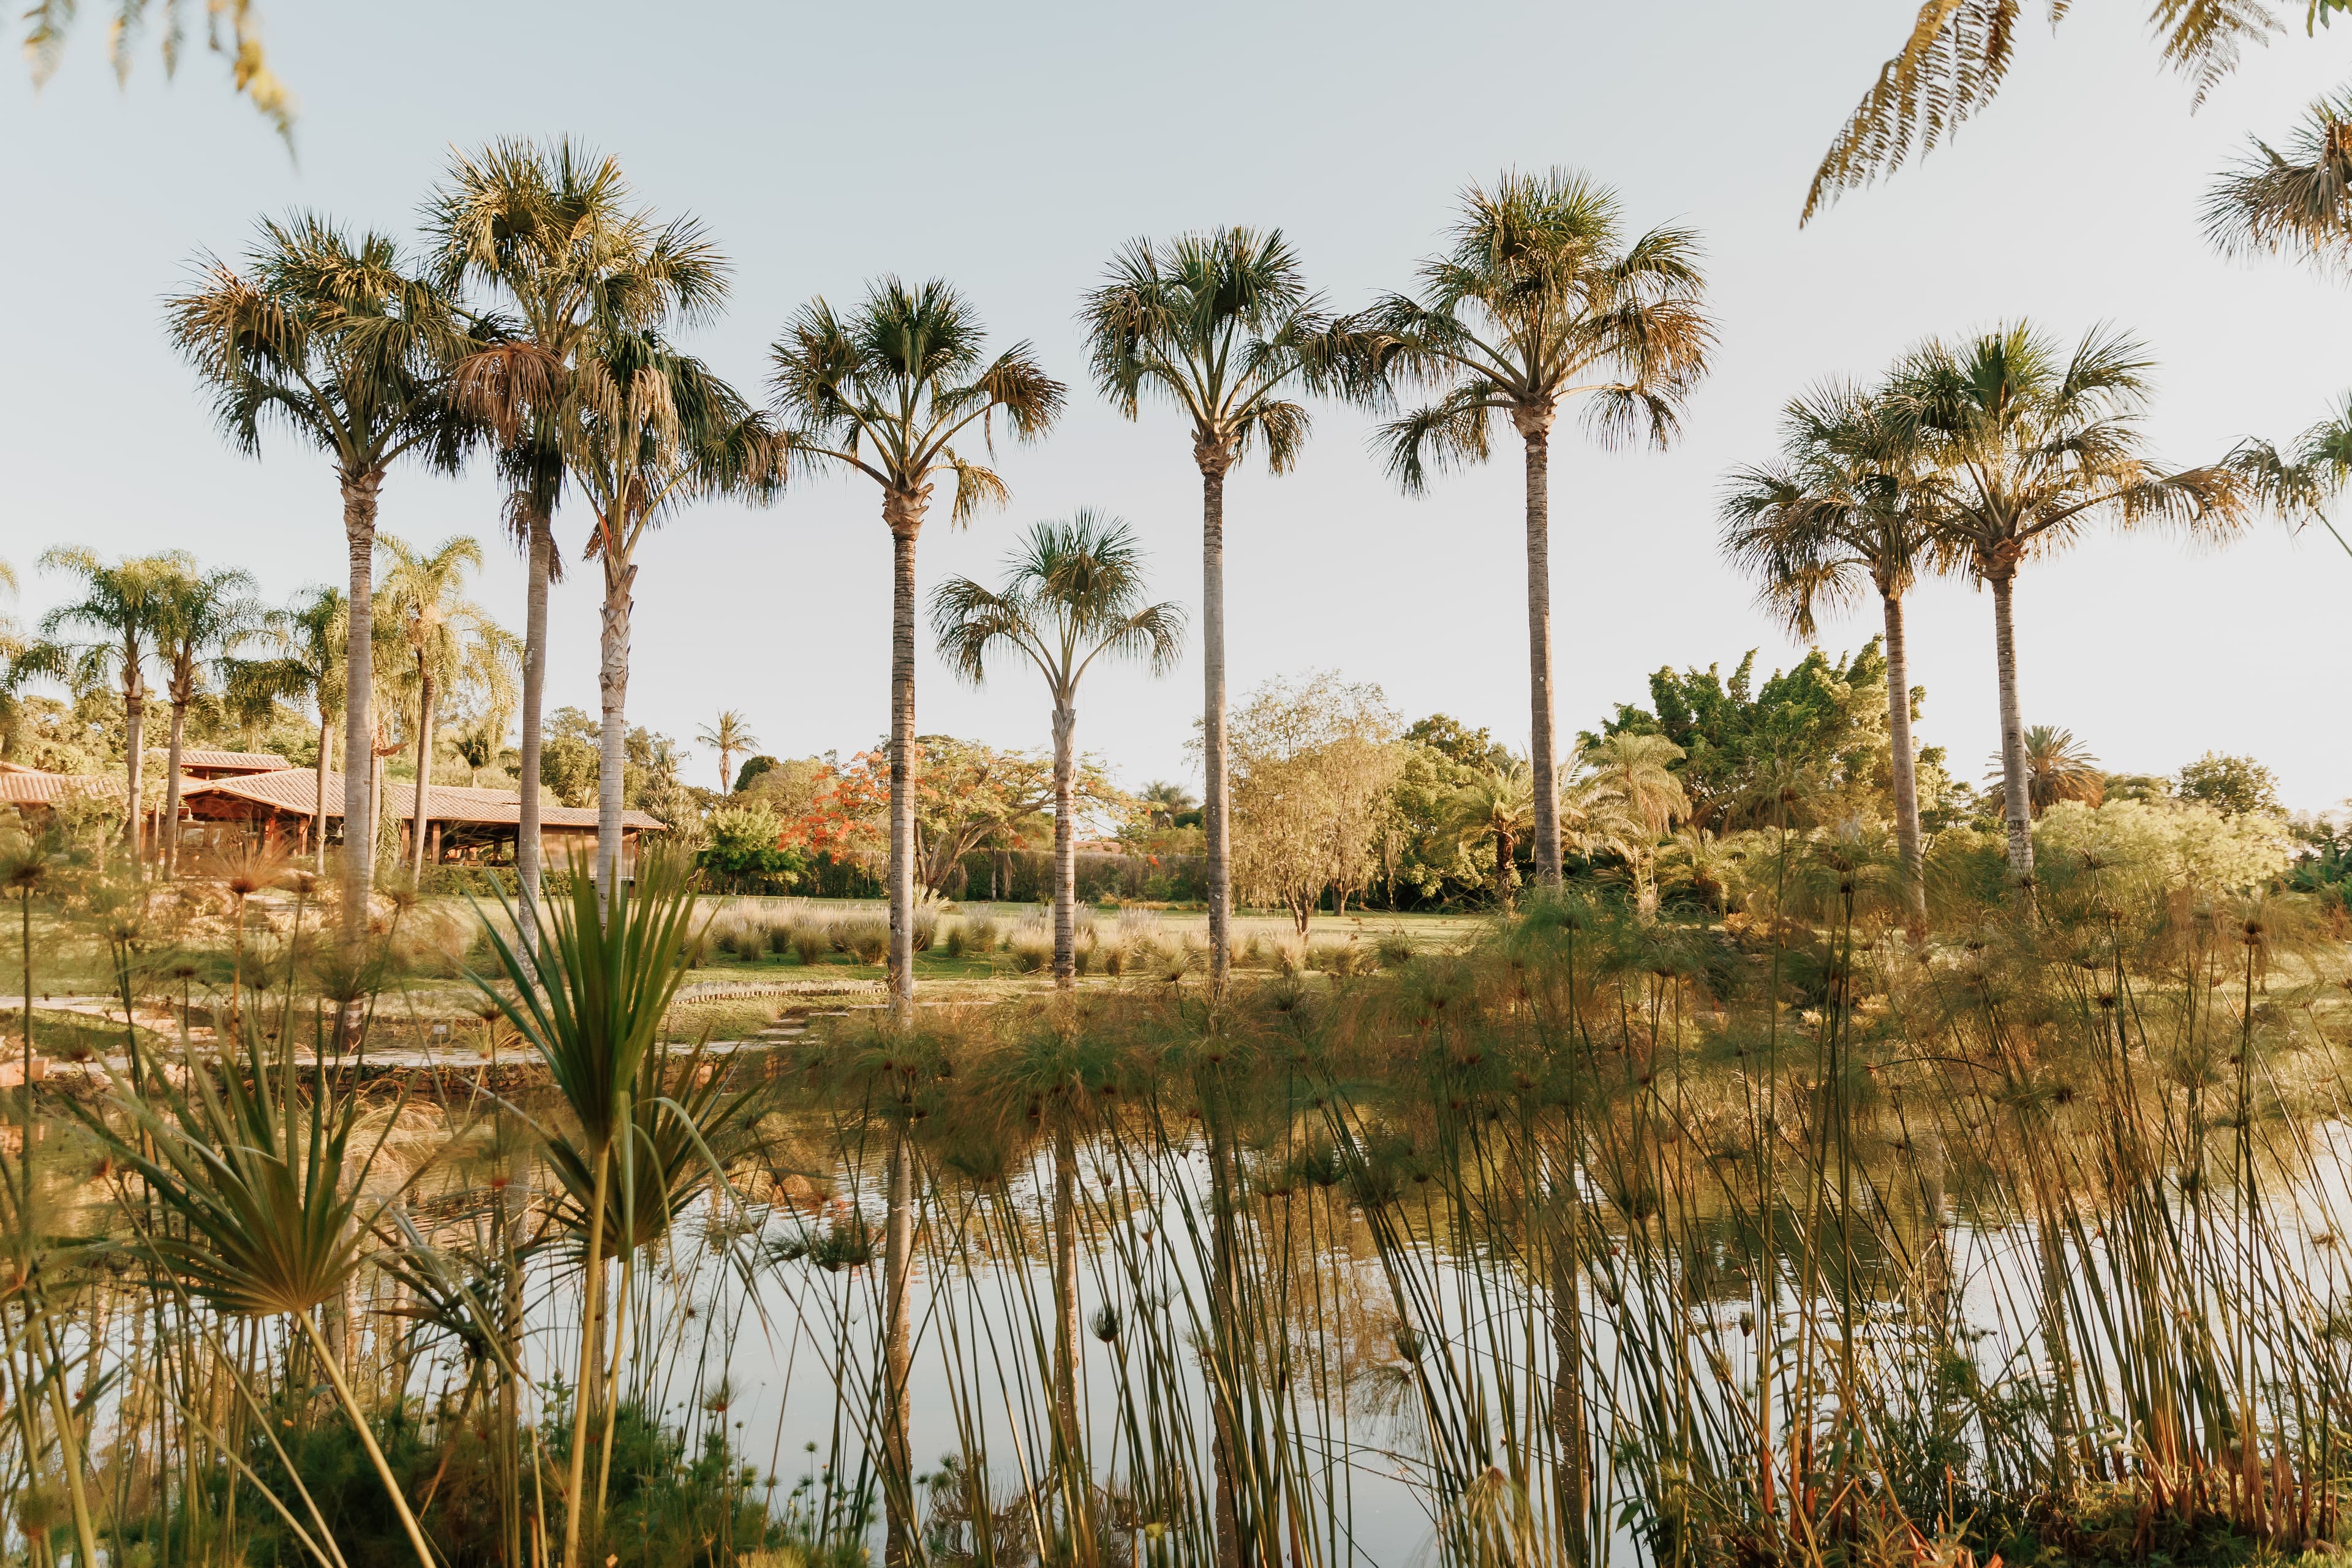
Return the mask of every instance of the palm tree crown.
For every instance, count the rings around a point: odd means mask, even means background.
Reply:
[[[730,791],[733,778],[733,761],[736,756],[751,752],[762,743],[751,731],[748,721],[739,710],[726,710],[721,711],[713,724],[697,734],[697,743],[712,749],[718,755],[721,793]]]
[[[2283,152],[2255,138],[2252,153],[2218,180],[2208,195],[2203,215],[2208,238],[2224,253],[2238,256],[2289,254],[2327,269],[2340,269],[2352,260],[2352,89],[2314,101]]]
[[[38,560],[42,569],[66,574],[79,581],[80,596],[53,607],[41,620],[41,632],[53,649],[42,662],[82,689],[119,681],[126,713],[126,818],[123,836],[136,864],[143,853],[143,710],[147,695],[146,665],[163,630],[167,584],[182,563],[167,557],[128,558],[110,563],[85,546],[59,545],[46,551]],[[62,634],[86,633],[88,641],[68,643]]]

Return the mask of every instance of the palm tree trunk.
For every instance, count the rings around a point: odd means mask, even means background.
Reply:
[[[911,497],[893,493],[885,497],[884,515],[893,543],[893,584],[890,713],[890,826],[888,869],[889,930],[887,983],[893,1018],[901,1025],[911,1021],[915,992],[913,963],[914,945],[915,802],[911,772],[915,743],[916,544],[923,516],[922,503]]]
[[[323,877],[326,868],[326,848],[325,833],[327,775],[330,770],[332,725],[331,714],[322,706],[320,712],[319,733],[319,754],[315,769],[312,824],[315,836],[315,864],[317,872]]]
[[[629,672],[630,626],[635,565],[618,565],[609,555],[605,559],[606,595],[603,609],[599,680],[601,701],[599,803],[596,872],[597,891],[609,908],[617,896],[623,834],[625,747],[625,698]]]
[[[1202,724],[1203,804],[1211,984],[1213,994],[1223,994],[1228,980],[1231,959],[1231,866],[1227,780],[1228,754],[1223,574],[1224,480],[1234,456],[1228,447],[1196,441],[1195,453],[1203,485],[1203,578],[1202,624],[1204,695]]]
[[[1507,913],[1513,908],[1511,886],[1513,844],[1509,831],[1498,829],[1495,834],[1495,862],[1498,903]]]
[[[346,654],[345,759],[341,918],[344,939],[355,941],[365,931],[373,861],[373,737],[371,709],[373,689],[373,552],[381,471],[343,476],[342,491],[349,570]]]
[[[2011,869],[2022,887],[2030,887],[2033,872],[2033,851],[2031,835],[2031,799],[2019,697],[2012,618],[2013,570],[1999,572],[1990,578],[1994,605],[2004,789],[2004,812]]]
[[[1058,991],[1075,988],[1075,847],[1072,816],[1073,795],[1075,709],[1058,702],[1053,713],[1055,820],[1054,854],[1054,979]]]
[[[1926,912],[1922,839],[1916,795],[1916,758],[1911,725],[1906,638],[1903,604],[1899,595],[1883,595],[1888,689],[1892,768],[1897,837],[1906,903],[1915,920],[1924,920]]]
[[[1531,716],[1530,760],[1533,782],[1536,875],[1542,887],[1558,887],[1561,879],[1561,851],[1558,807],[1549,584],[1548,474],[1550,409],[1520,413],[1514,416],[1525,443],[1525,512]]]
[[[526,950],[536,953],[542,858],[541,792],[541,719],[547,653],[547,614],[554,550],[551,521],[542,509],[534,508],[530,522],[529,571],[520,717],[520,799],[516,867],[520,910],[519,933]]]
[[[166,877],[176,877],[179,845],[177,816],[181,802],[181,766],[184,750],[186,702],[174,697],[172,705],[167,759],[168,768],[165,800],[159,833],[162,840],[159,849]]]
[[[882,1437],[886,1519],[886,1568],[898,1568],[915,1557],[911,1455],[908,1428],[911,1358],[911,1282],[913,1232],[910,1158],[903,1129],[894,1134],[887,1174],[885,1394]]]
[[[421,885],[426,853],[426,832],[429,816],[428,799],[437,695],[435,682],[428,673],[422,680],[420,694],[419,728],[417,742],[416,778],[414,788],[412,818],[411,879]]]
[[[1077,1170],[1075,1134],[1066,1120],[1055,1133],[1055,1392],[1064,1496],[1071,1500],[1074,1531],[1077,1521],[1075,1516],[1084,1496],[1084,1484],[1076,1470],[1082,1460],[1076,1389],[1079,1353],[1079,1312],[1076,1244]]]
[[[145,694],[135,666],[127,664],[125,678],[127,810],[124,835],[134,879],[142,876],[145,851],[143,809],[143,715]]]

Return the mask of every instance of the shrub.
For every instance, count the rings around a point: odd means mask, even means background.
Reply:
[[[1294,976],[1308,966],[1309,950],[1305,938],[1290,936],[1276,940],[1272,948],[1273,963],[1280,973],[1286,977]]]
[[[887,919],[874,916],[858,916],[835,922],[831,933],[832,946],[863,964],[878,964],[887,961],[889,945],[889,930]]]
[[[1399,969],[1411,963],[1414,956],[1414,949],[1407,937],[1401,931],[1382,933],[1378,942],[1377,952],[1379,963],[1383,968]]]
[[[801,965],[811,966],[820,962],[824,953],[833,946],[830,922],[807,921],[793,926],[790,935],[791,946]]]
[[[1114,978],[1121,976],[1128,966],[1130,956],[1130,943],[1115,937],[1102,944],[1101,953],[1105,973]]]
[[[993,952],[999,944],[1001,933],[999,923],[992,915],[967,916],[963,923],[971,945],[976,951],[984,953]]]
[[[794,921],[787,917],[771,921],[764,929],[770,949],[776,956],[781,957],[795,950],[798,926]]]
[[[967,950],[968,935],[964,921],[959,921],[948,931],[944,939],[944,949],[949,957],[960,960],[964,957]]]
[[[1011,941],[1010,950],[1017,966],[1023,973],[1034,973],[1049,966],[1053,958],[1053,945],[1050,936],[1041,939],[1024,930],[1015,934]]]

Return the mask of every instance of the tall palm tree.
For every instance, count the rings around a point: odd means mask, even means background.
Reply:
[[[576,388],[563,434],[566,467],[593,512],[589,552],[602,563],[604,595],[601,623],[599,679],[601,703],[597,886],[609,898],[619,882],[632,609],[638,551],[650,531],[694,501],[726,495],[762,501],[772,496],[783,475],[785,449],[765,417],[699,360],[679,353],[653,331],[625,331],[598,336],[579,347],[572,376]]]
[[[1922,568],[1940,569],[1948,559],[1932,519],[1937,479],[1882,401],[1851,384],[1832,384],[1790,402],[1782,412],[1782,454],[1778,463],[1734,470],[1721,504],[1722,548],[1733,563],[1760,583],[1760,596],[1798,637],[1812,640],[1817,610],[1851,605],[1867,584],[1880,599],[1886,656],[1894,801],[1906,898],[1916,918],[1925,915],[1921,833],[1917,808],[1904,601]]]
[[[960,576],[939,584],[931,597],[932,624],[942,658],[951,669],[976,687],[984,681],[989,655],[1004,652],[1026,658],[1045,678],[1053,704],[1055,828],[1054,924],[1055,985],[1066,991],[1075,985],[1075,857],[1073,798],[1077,688],[1085,673],[1101,657],[1143,660],[1156,676],[1170,672],[1181,658],[1185,614],[1178,603],[1146,604],[1142,553],[1127,524],[1082,508],[1067,521],[1039,521],[1007,559],[1007,580],[996,590]]]
[[[1656,914],[1658,896],[1654,871],[1656,845],[1689,810],[1687,795],[1670,764],[1684,758],[1684,750],[1662,735],[1626,731],[1605,737],[1582,750],[1578,760],[1607,810],[1601,815],[1615,819],[1605,829],[1617,842],[1611,847],[1628,850],[1639,912],[1645,917]]]
[[[2021,321],[1953,344],[1931,340],[1898,363],[1886,393],[1890,416],[1944,478],[1935,516],[1943,543],[1993,596],[2006,825],[2011,872],[2030,888],[2033,866],[2012,612],[2015,576],[2027,558],[2051,555],[2076,541],[2090,523],[2105,518],[2125,528],[2161,524],[2209,538],[2225,535],[2244,521],[2249,489],[2236,471],[2219,464],[2167,474],[2147,456],[2139,421],[2148,401],[2151,363],[2137,341],[2098,328],[2086,332],[2069,353],[2050,336]]]
[[[698,733],[697,743],[712,749],[718,753],[720,794],[730,793],[732,787],[734,757],[753,752],[762,742],[751,732],[748,721],[740,711],[730,709],[721,711],[713,724]]]
[[[250,573],[236,567],[200,571],[189,558],[174,554],[163,579],[157,649],[171,711],[165,800],[162,818],[163,871],[175,875],[179,846],[178,814],[181,796],[181,764],[187,712],[202,693],[208,675],[226,673],[226,661],[262,635],[268,613],[254,594],[257,584]]]
[[[1515,760],[1506,768],[1483,770],[1446,801],[1445,818],[1463,840],[1483,838],[1491,841],[1497,907],[1508,911],[1513,904],[1515,845],[1531,829],[1534,818],[1533,773],[1524,761]]]
[[[1436,400],[1383,426],[1379,437],[1391,473],[1409,494],[1424,490],[1431,470],[1486,460],[1496,415],[1507,415],[1523,442],[1536,873],[1547,887],[1559,884],[1561,865],[1550,593],[1549,477],[1550,431],[1564,403],[1581,400],[1589,433],[1607,447],[1641,436],[1663,449],[1677,431],[1684,400],[1705,372],[1716,332],[1704,309],[1699,239],[1691,230],[1662,226],[1626,240],[1619,196],[1579,173],[1556,168],[1543,175],[1507,172],[1492,186],[1466,190],[1449,251],[1422,264],[1420,296],[1386,295],[1361,318],[1381,375],[1433,392]]]
[[[304,215],[282,222],[266,221],[242,270],[205,257],[198,286],[166,301],[173,342],[214,390],[215,417],[232,443],[257,455],[265,423],[278,423],[332,460],[341,492],[348,564],[346,753],[341,917],[347,939],[364,930],[374,838],[369,769],[354,765],[373,745],[373,545],[380,489],[391,464],[414,456],[451,472],[460,466],[475,432],[448,399],[447,367],[472,346],[445,290],[410,265],[392,238],[371,233],[356,240],[321,216]]]
[[[725,294],[725,263],[691,219],[661,221],[634,200],[617,163],[562,138],[547,146],[512,138],[457,157],[426,205],[425,225],[440,279],[452,292],[470,283],[491,292],[510,319],[507,338],[465,359],[455,374],[460,402],[495,429],[508,496],[505,520],[527,556],[528,580],[520,706],[518,895],[526,930],[535,931],[541,872],[540,770],[550,587],[562,574],[552,522],[564,473],[562,435],[582,347],[611,331],[698,323],[714,316]]]
[[[483,606],[465,596],[467,574],[481,567],[484,556],[478,541],[469,536],[454,536],[428,553],[386,533],[380,541],[391,562],[383,587],[387,618],[396,626],[410,662],[417,718],[414,736],[416,756],[409,860],[411,878],[422,877],[425,859],[430,783],[440,704],[488,644],[492,658],[511,640]]]
[[[268,629],[280,640],[278,656],[268,659],[226,661],[225,680],[231,704],[249,713],[268,713],[278,700],[309,701],[318,713],[319,731],[314,789],[315,865],[322,875],[326,868],[325,811],[327,775],[331,770],[333,724],[345,700],[343,661],[349,605],[341,590],[330,585],[306,590],[288,609],[272,617]]]
[[[1063,411],[1067,388],[1047,376],[1026,341],[983,362],[984,328],[971,303],[938,279],[913,287],[887,276],[845,316],[820,298],[801,309],[772,345],[772,393],[793,452],[847,468],[877,483],[893,552],[888,977],[894,1014],[907,1019],[913,1006],[914,812],[916,548],[938,475],[952,474],[955,485],[950,521],[961,524],[984,505],[1002,506],[1010,493],[995,472],[958,454],[955,443],[975,430],[986,445],[999,418],[1024,442],[1042,437]]]
[[[1139,237],[1120,251],[1081,310],[1096,386],[1129,419],[1137,419],[1146,396],[1170,403],[1186,418],[1202,485],[1203,806],[1212,984],[1222,992],[1230,968],[1231,855],[1224,593],[1224,490],[1227,472],[1255,444],[1263,445],[1269,472],[1280,476],[1294,465],[1310,427],[1310,417],[1294,394],[1339,389],[1351,366],[1332,317],[1311,290],[1281,231],[1233,227],[1181,235],[1164,246]]]
[[[126,558],[110,563],[85,546],[59,544],[39,557],[41,568],[76,578],[79,596],[50,609],[41,622],[42,636],[57,643],[63,672],[79,687],[94,688],[117,680],[124,701],[126,726],[126,817],[123,833],[134,869],[143,862],[143,718],[148,691],[145,666],[162,636],[167,582],[177,563],[165,557]],[[77,630],[89,635],[89,641],[66,644],[61,636]]]

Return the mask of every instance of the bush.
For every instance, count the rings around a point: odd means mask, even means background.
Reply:
[[[1010,943],[1010,949],[1017,967],[1023,973],[1034,973],[1049,966],[1053,958],[1053,943],[1050,936],[1041,937],[1024,930],[1014,935]]]
[[[812,966],[820,962],[824,953],[832,946],[830,924],[810,921],[800,923],[792,928],[790,935],[791,947],[802,966]]]
[[[1001,932],[999,923],[992,915],[966,917],[964,925],[969,934],[969,941],[975,950],[983,953],[993,952],[1000,943]]]
[[[1379,963],[1385,969],[1401,969],[1412,962],[1416,952],[1408,939],[1401,931],[1382,933],[1378,942],[1377,952]]]
[[[874,916],[857,916],[835,922],[831,930],[831,943],[835,950],[846,953],[856,962],[865,964],[878,964],[887,961],[889,945],[889,930],[887,919]]]
[[[960,921],[948,931],[944,942],[945,952],[950,958],[961,960],[967,954],[968,936],[964,921]]]
[[[795,921],[788,918],[771,921],[766,927],[766,935],[770,949],[776,956],[782,957],[795,950],[798,927]]]

